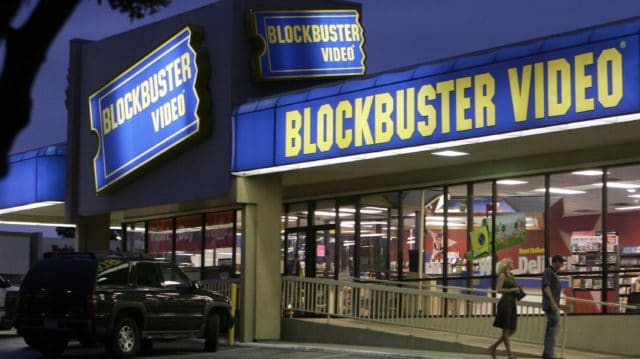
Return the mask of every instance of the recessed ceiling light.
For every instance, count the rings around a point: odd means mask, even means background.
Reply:
[[[551,187],[550,189],[549,187],[549,192],[555,194],[583,194],[587,192],[579,190],[574,190],[562,188],[555,188]],[[545,188],[534,189],[535,192],[545,192]]]
[[[529,183],[527,181],[517,180],[505,179],[503,180],[499,180],[496,182],[497,184],[508,185],[516,185]]]
[[[575,175],[592,176],[601,176],[603,172],[600,170],[583,170],[581,171],[575,171],[571,173]]]
[[[16,212],[33,209],[50,206],[61,204],[65,203],[64,202],[58,201],[43,201],[41,202],[36,202],[24,205],[7,208],[0,209],[0,214],[4,214],[9,213]]]
[[[455,157],[468,155],[469,153],[459,151],[451,150],[444,150],[446,151],[432,152],[432,155],[442,156],[449,157]]]

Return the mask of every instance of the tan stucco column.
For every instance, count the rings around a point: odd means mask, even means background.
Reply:
[[[280,338],[281,296],[280,259],[280,220],[282,201],[281,175],[264,176],[243,178],[237,178],[236,185],[236,201],[244,204],[242,224],[243,233],[241,291],[241,336],[244,341],[271,340]]]
[[[77,251],[105,251],[109,250],[110,232],[110,216],[108,213],[99,215],[79,217],[76,222],[76,245]]]

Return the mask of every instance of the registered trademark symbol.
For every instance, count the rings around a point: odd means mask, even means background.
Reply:
[[[620,43],[620,48],[625,48],[626,46],[626,41],[624,40],[623,39]]]

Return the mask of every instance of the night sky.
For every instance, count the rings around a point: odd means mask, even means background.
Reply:
[[[363,5],[362,14],[366,40],[365,49],[369,58],[389,58],[384,54],[393,53],[399,55],[383,67],[396,68],[482,50],[535,38],[583,28],[592,25],[640,16],[640,3],[636,0],[543,0],[529,1],[497,0],[359,0]],[[97,40],[215,2],[215,0],[174,0],[170,6],[156,14],[142,20],[130,21],[127,15],[111,10],[106,0],[99,7],[96,0],[84,0],[80,5],[56,39],[50,50],[47,61],[42,67],[32,92],[34,101],[30,124],[17,138],[11,152],[15,153],[47,145],[66,141],[66,128],[67,118],[64,100],[68,62],[69,40],[73,38]],[[368,74],[380,72],[383,66],[367,68]],[[0,45],[0,58],[5,50]],[[394,27],[389,24],[402,24]]]

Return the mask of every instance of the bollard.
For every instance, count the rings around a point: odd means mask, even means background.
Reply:
[[[230,296],[231,294],[231,308],[230,308],[232,319],[234,319],[234,323],[229,329],[229,337],[228,339],[230,347],[234,345],[235,337],[235,315],[237,303],[237,292],[238,286],[236,283],[232,283],[230,289],[231,291]]]

